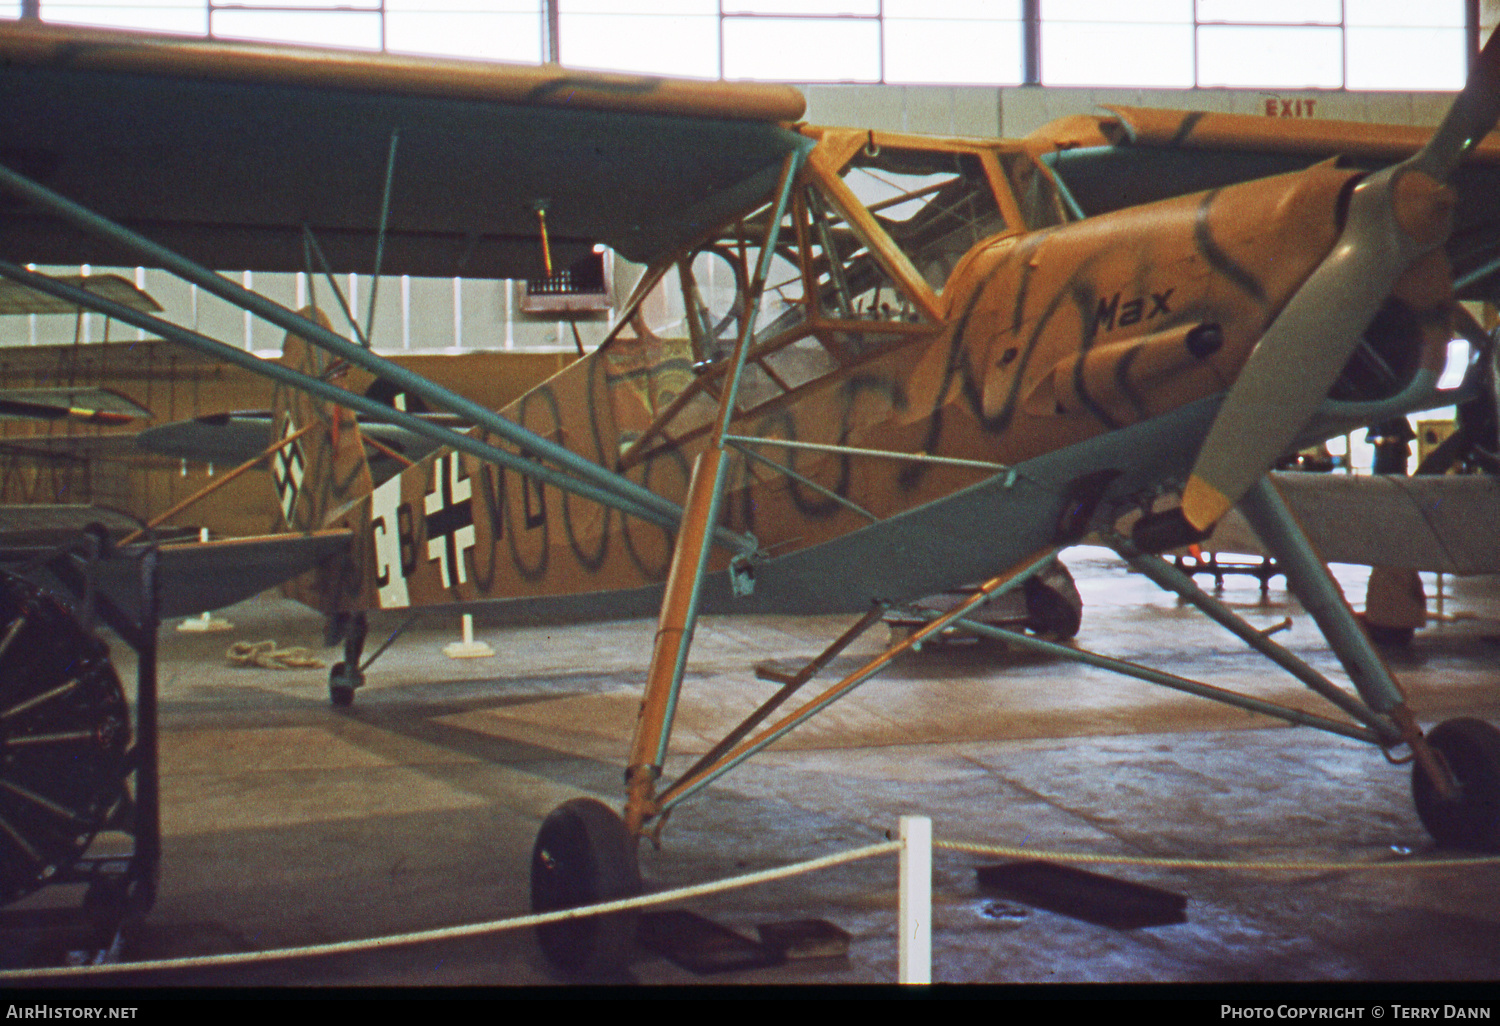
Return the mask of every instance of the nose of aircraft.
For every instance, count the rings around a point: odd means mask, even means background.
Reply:
[[[1465,87],[1426,146],[1412,158],[1363,180],[1351,197],[1348,219],[1338,243],[1266,331],[1230,390],[1200,452],[1184,493],[1177,534],[1202,537],[1279,458],[1320,407],[1384,300],[1413,263],[1447,240],[1455,198],[1446,181],[1466,151],[1493,128],[1500,111],[1500,32],[1485,44]]]

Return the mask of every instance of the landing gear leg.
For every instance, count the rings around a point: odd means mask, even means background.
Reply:
[[[1313,552],[1268,480],[1264,479],[1241,501],[1241,508],[1258,536],[1272,549],[1293,591],[1318,624],[1367,706],[1389,723],[1383,731],[1378,720],[1369,724],[1386,735],[1386,743],[1408,743],[1414,756],[1412,790],[1419,817],[1438,844],[1500,852],[1500,731],[1482,721],[1470,718],[1445,721],[1424,737],[1397,682],[1356,621],[1332,577]]]
[[[352,705],[355,690],[364,684],[364,676],[359,666],[368,629],[367,618],[365,612],[358,612],[349,617],[344,633],[344,659],[334,665],[330,671],[329,684],[330,702],[336,707],[347,707]]]
[[[636,847],[645,822],[660,815],[651,792],[664,764],[675,709],[698,612],[700,592],[721,518],[721,504],[726,480],[729,427],[736,407],[740,379],[754,334],[754,304],[752,300],[722,384],[718,411],[707,446],[695,456],[659,616],[656,640],[627,767],[627,798],[624,819],[591,798],[568,802],[553,812],[544,823],[535,846],[532,863],[532,904],[539,911],[620,897],[640,890]],[[634,932],[633,917],[612,915],[550,924],[539,932],[544,954],[566,972],[596,971],[621,965]],[[749,294],[762,292],[801,161],[801,152],[788,155],[782,167],[776,202]],[[751,536],[731,536],[740,563],[757,554],[758,546]],[[734,576],[740,584],[749,584],[748,576]]]
[[[642,890],[636,854],[636,838],[630,835],[620,817],[603,803],[582,797],[560,805],[545,819],[535,843],[531,865],[531,903],[534,912],[546,912],[634,896]],[[635,935],[636,913],[623,912],[561,921],[538,927],[538,937],[543,953],[556,968],[569,976],[594,977],[623,969]]]

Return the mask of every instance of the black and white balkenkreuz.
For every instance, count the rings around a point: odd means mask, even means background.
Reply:
[[[305,473],[305,461],[300,439],[278,449],[272,461],[272,475],[283,515],[288,526],[294,526],[293,516]],[[292,418],[288,415],[280,438],[286,440],[297,432]]]
[[[434,464],[433,490],[425,496],[426,529],[428,557],[439,561],[443,587],[449,588],[468,580],[463,552],[475,546],[475,532],[471,502],[472,484],[468,476],[461,477],[460,457],[456,452],[438,458]]]

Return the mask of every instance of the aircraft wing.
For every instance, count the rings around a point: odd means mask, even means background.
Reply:
[[[136,435],[132,433],[57,435],[7,435],[0,438],[0,457],[15,457],[41,464],[77,464],[101,460],[129,460],[136,465],[168,465],[162,458],[143,453],[136,446]]]
[[[1316,549],[1325,561],[1464,574],[1500,573],[1500,479],[1485,475],[1424,475],[1412,476],[1274,473],[1274,482]]]
[[[381,269],[384,273],[439,276],[538,278],[544,274],[538,208],[544,208],[554,263],[563,267],[603,242],[636,262],[693,239],[769,188],[799,137],[779,123],[800,117],[804,99],[791,87],[578,72],[553,66],[522,66],[0,22],[0,163],[201,263],[217,268],[296,272],[306,267],[305,224],[334,271],[373,272],[389,166],[390,198]],[[0,227],[0,257],[29,263],[134,265],[137,259],[23,207],[7,206]]]
[[[122,538],[140,527],[139,523],[131,517],[107,508],[83,504],[29,504],[25,505],[0,505],[0,548],[56,546],[62,544],[84,530],[97,527],[113,538]]]
[[[1331,473],[1274,472],[1270,478],[1320,556],[1327,562],[1461,574],[1500,573],[1500,478],[1484,475],[1420,475],[1412,477]],[[1201,547],[1210,552],[1263,556],[1269,553],[1237,510],[1229,513]]]
[[[161,545],[158,551],[159,615],[164,618],[189,615],[233,604],[294,578],[326,561],[343,556],[352,542],[352,532],[343,528],[305,534],[286,534]]]
[[[1072,116],[1042,127],[1027,138],[1063,181],[1083,212],[1092,215],[1296,170],[1335,157],[1374,171],[1414,154],[1433,133],[1429,128],[1112,106],[1106,114]],[[1500,251],[1500,133],[1491,133],[1451,177],[1458,194],[1453,232],[1446,246],[1464,297],[1480,297],[1499,271],[1488,268]]]

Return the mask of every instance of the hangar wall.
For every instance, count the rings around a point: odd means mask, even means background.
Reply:
[[[807,120],[813,123],[931,134],[1020,137],[1061,116],[1098,112],[1101,108],[1117,105],[1264,115],[1360,121],[1412,125],[1436,125],[1451,102],[1451,93],[1384,93],[1318,90],[1292,91],[1206,89],[1173,90],[1122,88],[870,86],[811,85],[802,87],[808,99]]]

